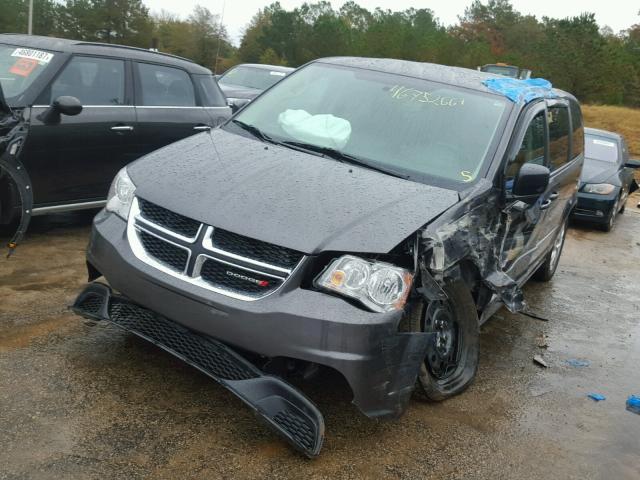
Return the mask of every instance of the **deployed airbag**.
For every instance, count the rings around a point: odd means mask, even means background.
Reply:
[[[304,110],[296,110],[288,109],[279,114],[278,121],[280,126],[285,132],[299,141],[330,148],[341,149],[347,144],[351,134],[351,126],[349,121],[329,114],[312,115]]]

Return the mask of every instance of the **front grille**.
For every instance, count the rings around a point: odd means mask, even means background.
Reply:
[[[126,329],[135,331],[152,340],[172,350],[192,364],[197,364],[215,376],[227,380],[243,380],[260,376],[253,371],[233,358],[229,351],[194,334],[189,334],[173,322],[167,321],[159,317],[152,312],[136,305],[118,300],[116,297],[112,297],[109,308],[109,316],[110,320]]]
[[[167,242],[161,238],[139,229],[138,234],[145,252],[159,262],[179,272],[184,272],[187,266],[189,255],[188,250]]]
[[[304,259],[304,254],[295,250],[251,238],[203,224],[142,199],[134,198],[129,219],[128,237],[133,253],[142,261],[193,284],[213,291],[244,300],[256,300],[274,292],[286,282],[295,268]]]
[[[282,279],[269,276],[239,268],[219,262],[213,259],[205,259],[201,266],[200,275],[202,279],[215,287],[239,294],[253,296],[263,296],[277,289],[283,283]]]
[[[303,255],[301,252],[254,239],[251,239],[219,228],[215,228],[211,237],[213,246],[220,249],[240,256],[254,259],[265,263],[283,268],[291,269],[299,262]]]
[[[588,209],[575,207],[574,212],[575,214],[584,215],[588,215],[593,216],[597,215],[597,211],[593,209]]]
[[[138,198],[138,202],[141,216],[150,222],[172,231],[185,237],[192,238],[196,236],[200,227],[201,223],[197,221],[176,213],[140,198]]]

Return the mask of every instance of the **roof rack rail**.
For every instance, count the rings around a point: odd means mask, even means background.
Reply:
[[[144,52],[161,55],[178,59],[186,61],[192,63],[197,63],[193,61],[193,60],[173,54],[156,51],[149,50],[144,48],[124,45],[119,44],[115,44],[100,42],[93,42],[79,41],[74,44],[77,45],[89,45],[110,47],[134,50]]]

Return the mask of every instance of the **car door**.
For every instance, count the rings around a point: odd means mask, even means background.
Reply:
[[[576,103],[577,114],[572,114],[569,108],[569,102],[563,98],[555,100],[547,100],[547,121],[549,133],[549,167],[551,171],[549,186],[550,191],[543,204],[543,208],[547,209],[546,219],[551,235],[547,237],[543,246],[544,254],[555,237],[555,233],[560,227],[575,204],[575,197],[584,157],[584,138],[579,110]],[[576,128],[572,129],[573,122]]]
[[[135,124],[135,111],[133,105],[130,66],[126,60],[120,58],[74,55],[70,59],[44,90],[30,112],[30,130],[23,155],[25,166],[32,180],[35,205],[58,204],[63,205],[106,198],[110,183],[120,167],[131,159],[129,153],[132,147],[132,136]],[[74,116],[61,115],[59,121],[46,121],[43,114],[55,99],[63,95],[77,97],[83,105],[82,113]]]
[[[198,98],[192,79],[188,72],[180,68],[152,63],[135,62],[135,105],[137,117],[136,147],[140,156],[181,139],[200,132],[210,130],[213,122]]]
[[[526,163],[534,163],[548,167],[548,132],[546,118],[547,112],[544,100],[530,106],[521,114],[501,177],[505,194],[505,204],[502,212],[504,228],[501,246],[500,261],[502,270],[517,282],[522,282],[526,279],[532,264],[540,257],[544,242],[549,233],[546,219],[548,210],[544,206],[552,190],[548,189],[531,205],[510,198],[514,180],[520,169]]]

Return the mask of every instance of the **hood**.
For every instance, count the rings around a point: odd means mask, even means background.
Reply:
[[[233,98],[252,99],[259,95],[263,90],[251,88],[238,86],[231,86],[219,84],[219,85],[226,98]]]
[[[604,183],[618,171],[618,165],[614,163],[590,158],[585,158],[580,179],[581,184],[590,183]]]
[[[137,187],[137,195],[178,213],[235,233],[311,254],[331,250],[351,252],[386,253],[419,228],[459,201],[457,191],[412,182],[363,168],[269,144],[217,129],[211,132],[194,136],[159,150],[135,162],[128,167],[129,175]]]

